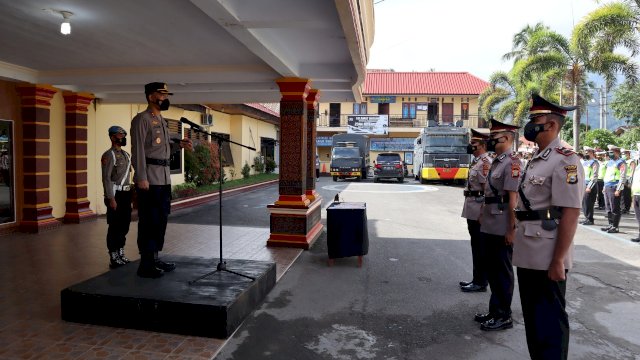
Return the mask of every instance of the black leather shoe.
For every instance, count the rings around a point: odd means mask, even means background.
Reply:
[[[480,329],[486,331],[495,331],[500,330],[509,329],[513,327],[513,323],[511,317],[505,318],[493,318],[482,323],[481,324]]]
[[[586,225],[594,225],[594,222],[589,220],[586,220],[582,222],[579,224]]]
[[[613,227],[612,225],[609,225],[606,227],[601,228],[601,231],[607,231]]]
[[[459,284],[462,288],[462,286],[466,286],[474,283],[472,282],[474,281],[460,281]]]
[[[493,318],[493,315],[490,313],[480,314],[482,313],[478,313],[474,315],[474,321],[478,322],[479,323],[483,323]]]
[[[609,233],[619,233],[619,231],[618,227],[612,227],[605,232]]]
[[[145,278],[158,278],[162,276],[163,276],[164,271],[155,267],[139,267],[137,271],[137,275],[140,277]]]
[[[636,238],[629,239],[633,242],[640,243],[640,237]]]
[[[175,270],[176,266],[175,263],[167,263],[160,260],[155,260],[155,267],[165,272],[170,272],[174,270]]]
[[[485,292],[487,291],[487,287],[486,286],[482,286],[475,284],[472,283],[472,284],[465,286],[463,286],[461,287],[461,291],[466,292]]]

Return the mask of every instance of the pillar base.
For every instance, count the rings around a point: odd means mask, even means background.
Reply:
[[[93,211],[89,210],[89,211],[77,213],[66,213],[64,217],[64,223],[78,224],[81,223],[97,220],[97,216]]]
[[[322,200],[322,198],[319,194],[315,189],[311,190],[306,190],[306,196],[312,203],[318,199]]]
[[[285,247],[300,248],[308,250],[318,238],[322,232],[323,226],[321,222],[321,198],[318,197],[308,208],[303,208],[295,206],[269,205],[271,234],[267,242],[267,247]]]
[[[54,229],[60,227],[62,223],[56,219],[52,217],[52,218],[48,219],[32,221],[21,221],[19,227],[20,232],[33,233],[40,233],[45,231]]]
[[[277,201],[275,201],[274,205],[279,207],[298,208],[309,208],[312,201],[308,199],[306,195],[280,195]]]

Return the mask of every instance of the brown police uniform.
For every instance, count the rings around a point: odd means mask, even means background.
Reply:
[[[145,180],[149,182],[149,190],[138,189],[138,212],[139,216],[138,229],[138,247],[143,261],[155,255],[157,260],[157,252],[162,251],[170,207],[171,193],[170,162],[170,156],[173,152],[181,150],[179,145],[171,139],[167,122],[161,115],[155,115],[148,109],[134,116],[131,123],[131,129],[132,163],[135,170],[134,182]]]
[[[579,158],[572,150],[561,146],[560,139],[556,138],[544,149],[539,150],[524,171],[519,193],[516,215],[517,223],[514,244],[513,263],[517,268],[520,296],[523,312],[528,348],[532,359],[566,359],[568,355],[569,331],[568,315],[565,310],[566,281],[554,281],[549,278],[548,272],[557,244],[558,228],[563,208],[580,208],[585,188],[585,176]],[[537,95],[533,95],[533,104],[530,110],[530,115],[553,113],[562,116],[576,107],[561,107],[551,103]],[[564,261],[565,270],[572,269],[573,243]]]
[[[520,178],[521,160],[510,150],[497,156],[492,163],[485,186],[485,203],[481,220],[481,230],[486,246],[486,259],[489,282],[492,294],[490,299],[489,312],[494,318],[505,319],[510,318],[514,284],[512,261],[512,246],[505,243],[505,236],[508,230],[510,212],[508,191],[516,192],[518,188]]]
[[[101,158],[102,176],[102,181],[104,192],[105,204],[107,207],[107,222],[109,225],[107,235],[107,247],[110,253],[119,251],[124,248],[131,220],[131,194],[130,190],[131,160],[130,155],[124,150],[113,147],[104,153]],[[115,210],[109,207],[110,200],[115,198],[117,205]]]
[[[492,160],[488,153],[483,153],[473,160],[469,172],[466,189],[464,191],[465,200],[461,216],[467,219],[468,230],[470,234],[471,242],[473,266],[473,281],[466,286],[475,284],[476,286],[486,287],[488,283],[486,271],[485,256],[486,256],[482,237],[480,231],[480,222],[478,221],[482,213],[482,209],[484,202],[484,188],[489,171],[491,166]]]

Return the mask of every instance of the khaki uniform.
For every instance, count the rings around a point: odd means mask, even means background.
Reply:
[[[126,151],[112,148],[103,153],[101,158],[102,172],[102,182],[104,190],[105,205],[107,206],[107,221],[108,225],[107,238],[107,247],[110,253],[119,251],[124,248],[131,221],[132,204],[130,186],[131,164],[131,157]],[[110,199],[115,199],[117,205],[115,210],[110,207]]]
[[[167,121],[160,115],[154,115],[150,110],[145,110],[135,116],[132,120],[130,132],[132,141],[132,163],[135,170],[135,182],[146,180],[151,185],[171,185],[169,161],[172,153],[180,150],[179,144],[173,142],[170,136]],[[148,164],[147,158],[158,160],[166,161],[166,165],[162,165]],[[174,138],[179,141],[179,138],[175,137]]]
[[[580,167],[579,157],[572,151],[561,147],[559,137],[544,150],[535,155],[525,172],[526,178],[522,178],[522,192],[529,201],[532,210],[545,210],[555,207],[581,208],[582,199],[585,188],[584,174]],[[518,267],[537,270],[548,270],[556,246],[557,230],[557,221],[555,229],[545,230],[554,226],[543,226],[543,221],[554,221],[552,220],[533,220],[531,221],[518,221],[514,247],[513,264]],[[564,262],[566,269],[570,269],[572,265],[572,250],[571,248]],[[517,210],[526,210],[520,195]]]
[[[466,191],[477,192],[484,192],[484,189],[488,173],[491,166],[492,160],[488,153],[484,153],[477,158],[469,170],[469,173]],[[461,217],[472,220],[478,220],[482,212],[482,206],[484,202],[484,196],[466,196]]]
[[[494,203],[485,205],[483,209],[482,218],[481,232],[489,234],[503,236],[506,234],[509,222],[508,201],[508,191],[514,192],[518,190],[521,168],[521,160],[510,151],[508,151],[496,157],[493,162],[490,169],[489,176],[484,188],[485,194],[485,199],[488,197],[507,197],[503,204]],[[497,191],[493,192],[492,187]]]

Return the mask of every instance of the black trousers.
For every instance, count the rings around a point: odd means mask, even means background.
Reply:
[[[616,188],[611,186],[605,188],[605,206],[610,225],[613,225],[614,227],[618,227],[621,216],[621,198],[622,194],[619,196],[615,196]]]
[[[139,218],[138,225],[138,236],[137,241],[140,254],[149,256],[158,251],[162,250],[164,244],[164,240],[168,218],[170,213],[171,185],[150,185],[148,190],[137,189],[138,203],[138,214]]]
[[[548,272],[544,270],[536,270],[517,268],[520,295],[525,324],[526,336],[529,352],[532,360],[545,359],[543,360],[567,359],[570,333],[568,318],[565,308],[566,281],[553,281],[548,278]]]
[[[114,252],[125,246],[126,238],[130,226],[132,209],[131,206],[131,191],[116,191],[115,198],[117,205],[116,210],[110,209],[108,199],[105,199],[105,204],[107,207],[107,221],[108,225],[107,240],[107,247],[110,252]]]
[[[489,307],[489,312],[495,316],[502,317],[506,317],[511,316],[511,308],[514,286],[514,275],[512,263],[513,246],[505,244],[505,238],[504,236],[481,233],[483,237],[486,247],[486,254],[487,274],[488,280],[491,290],[491,295]]]
[[[592,222],[594,221],[594,206],[596,201],[597,195],[597,188],[598,187],[594,186],[589,193],[584,193],[582,208],[585,218]]]
[[[604,188],[604,181],[602,180],[598,180],[597,183],[597,195],[598,193],[597,199],[598,207],[600,208],[604,208],[605,206],[605,201],[603,192]]]
[[[621,205],[621,209],[627,212],[630,210],[632,203],[632,197],[631,188],[629,183],[626,183],[621,195],[622,197]],[[622,202],[624,202],[624,205],[622,205]]]
[[[488,282],[487,278],[486,263],[485,259],[486,255],[484,240],[483,236],[481,234],[480,229],[481,225],[478,221],[467,219],[468,229],[470,235],[473,266],[473,283],[482,286],[487,286]]]

